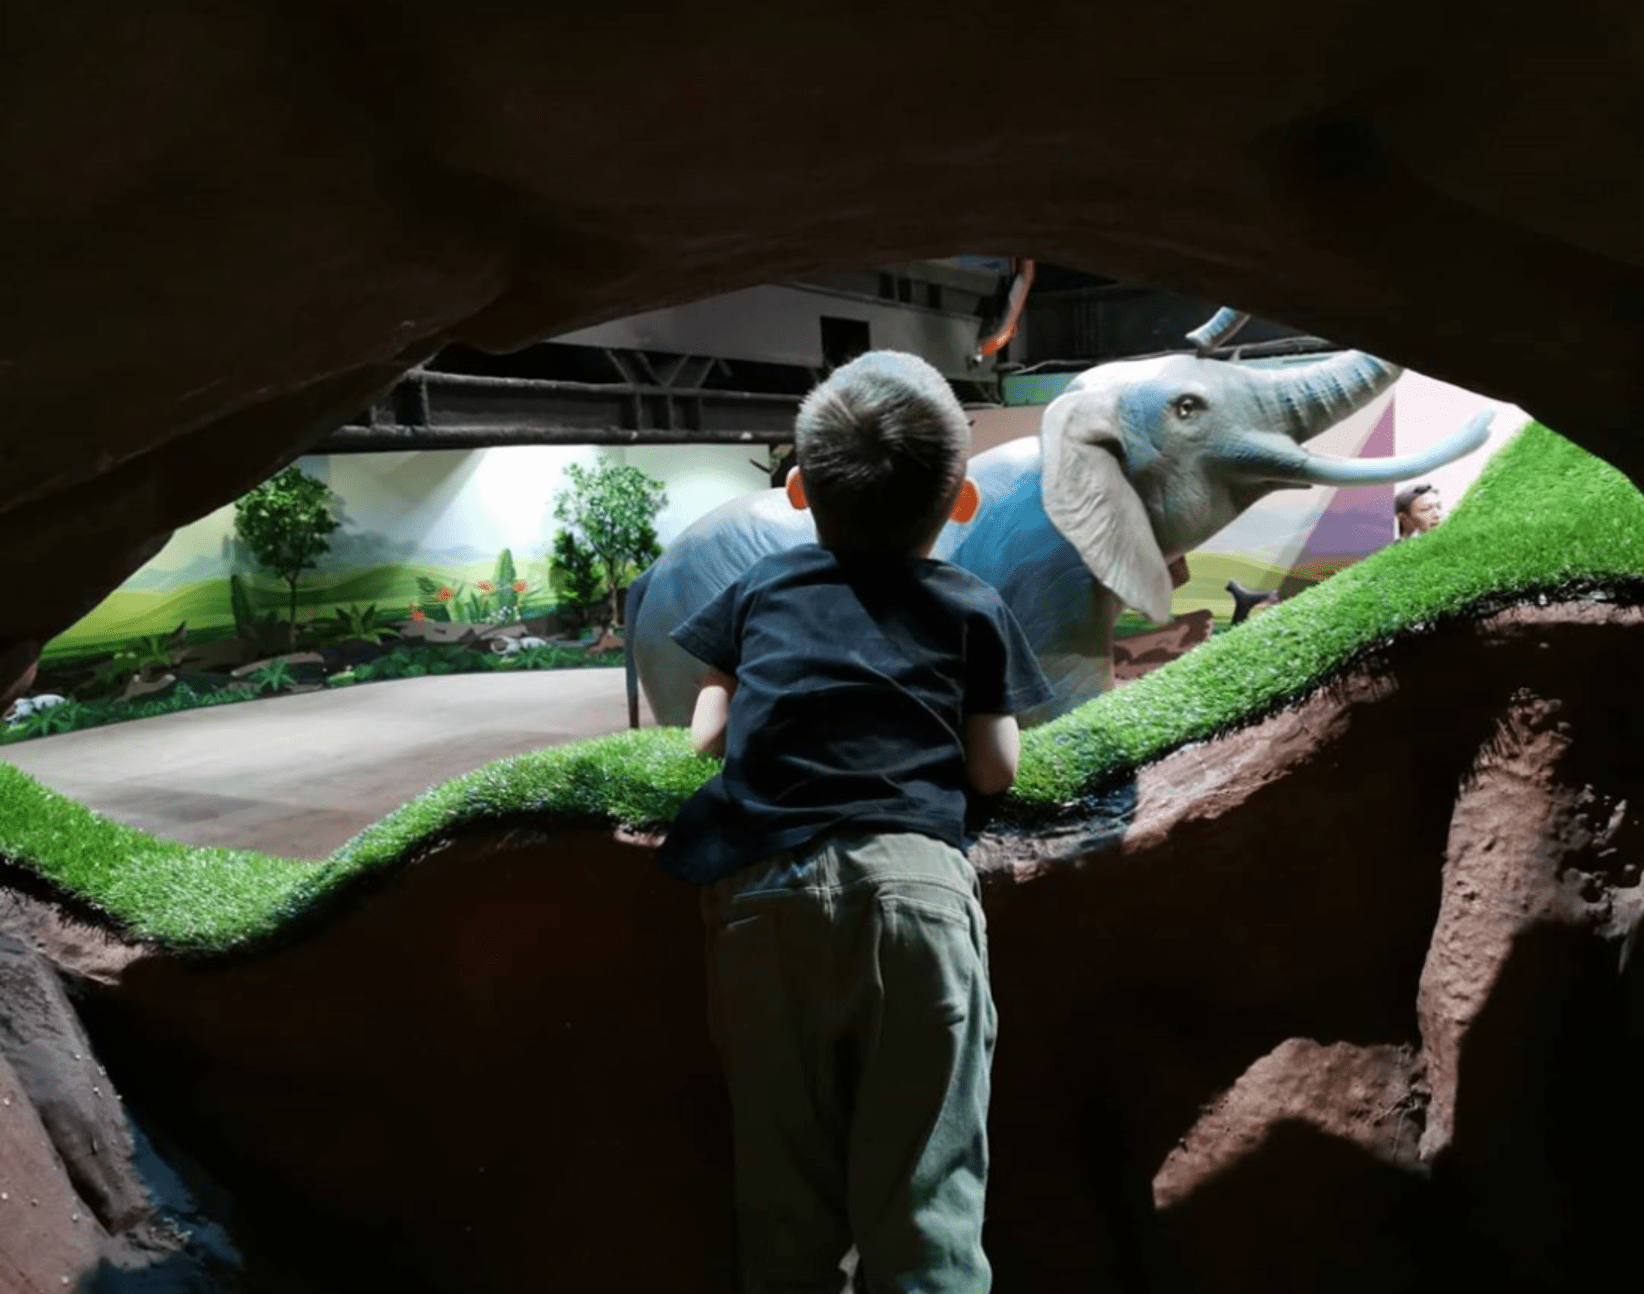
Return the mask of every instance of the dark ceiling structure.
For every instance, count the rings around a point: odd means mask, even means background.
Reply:
[[[756,299],[726,299],[737,315],[737,328],[716,334],[710,316],[693,330],[705,354],[550,340],[496,355],[456,343],[405,374],[384,397],[311,447],[314,453],[462,450],[523,444],[782,444],[791,440],[793,419],[803,395],[833,367],[874,346],[872,318],[845,319],[819,315],[815,353],[801,363],[774,345],[768,354],[757,339],[762,331],[781,334],[785,320],[760,316],[777,304]],[[1215,309],[1207,302],[1154,288],[1119,283],[1062,266],[1035,266],[1035,288],[1026,295],[1019,328],[1006,305],[1013,276],[1002,268],[994,292],[967,295],[962,307],[978,337],[1009,332],[995,363],[973,354],[963,377],[950,371],[949,380],[970,408],[1005,404],[1004,377],[1015,373],[1076,371],[1104,361],[1192,349],[1185,336]],[[938,263],[877,269],[834,279],[877,281],[875,314],[905,313],[904,334],[919,336],[919,316],[943,305]],[[1248,356],[1326,351],[1333,343],[1267,321],[1251,320],[1223,353]],[[941,364],[952,337],[939,338],[924,357]],[[849,338],[830,337],[830,325],[854,325]],[[852,308],[808,301],[811,310]],[[808,283],[796,286],[813,293],[827,290]],[[624,331],[643,334],[642,322]]]

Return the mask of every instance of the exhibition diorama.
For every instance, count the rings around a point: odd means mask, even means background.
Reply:
[[[1582,0],[1539,37],[1462,16],[1269,2],[1192,19],[1103,5],[1011,15],[961,3],[861,16],[820,5],[773,13],[734,2],[644,21],[438,10],[107,17],[76,3],[27,15],[1,152],[10,190],[0,539],[19,577],[0,629],[0,1292],[434,1294],[550,1289],[753,1294],[742,1123],[702,962],[710,897],[657,865],[674,821],[727,767],[698,731],[721,670],[675,637],[782,555],[829,540],[794,471],[812,393],[864,356],[918,357],[969,421],[966,504],[936,530],[927,556],[996,592],[1049,689],[1023,708],[1010,789],[969,798],[965,826],[996,1013],[981,1234],[997,1291],[1590,1291],[1629,1262],[1618,1241],[1644,1202],[1634,1096],[1644,1079],[1644,713],[1627,685],[1644,631],[1642,265],[1624,151],[1644,18]],[[854,1213],[838,1292],[973,1288],[885,1276]]]

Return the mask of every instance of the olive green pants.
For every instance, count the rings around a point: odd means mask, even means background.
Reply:
[[[988,981],[985,925],[975,872],[959,850],[923,835],[838,836],[766,860],[704,889],[710,1022],[728,1081],[733,1112],[737,1223],[745,1294],[841,1294],[854,1241],[863,1285],[874,1294],[986,1294],[992,1277],[980,1244],[987,1163],[986,1119],[997,1021]]]

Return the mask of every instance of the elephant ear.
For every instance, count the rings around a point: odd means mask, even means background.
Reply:
[[[1048,406],[1042,422],[1042,499],[1048,518],[1077,551],[1092,574],[1122,601],[1158,622],[1170,621],[1174,582],[1141,499],[1124,474],[1123,444],[1116,433],[1094,424],[1082,393],[1068,392]]]

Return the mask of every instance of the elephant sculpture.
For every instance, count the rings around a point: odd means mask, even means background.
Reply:
[[[1488,437],[1488,412],[1421,453],[1375,459],[1340,459],[1309,452],[1302,444],[1366,405],[1394,382],[1403,370],[1362,352],[1346,352],[1309,364],[1272,369],[1190,354],[1105,363],[1080,373],[1044,411],[1039,439],[1010,442],[975,456],[969,465],[983,501],[970,523],[946,525],[932,555],[966,568],[996,587],[1024,628],[1057,697],[1021,717],[1025,725],[1045,722],[1112,687],[1112,626],[1126,604],[1161,622],[1170,620],[1173,587],[1186,578],[1183,557],[1275,489],[1382,484],[1420,475],[1479,448]],[[809,513],[794,510],[781,489],[730,500],[689,527],[633,585],[627,598],[629,723],[638,724],[638,686],[642,684],[659,724],[688,725],[704,667],[671,641],[670,632],[763,555],[817,538]]]

